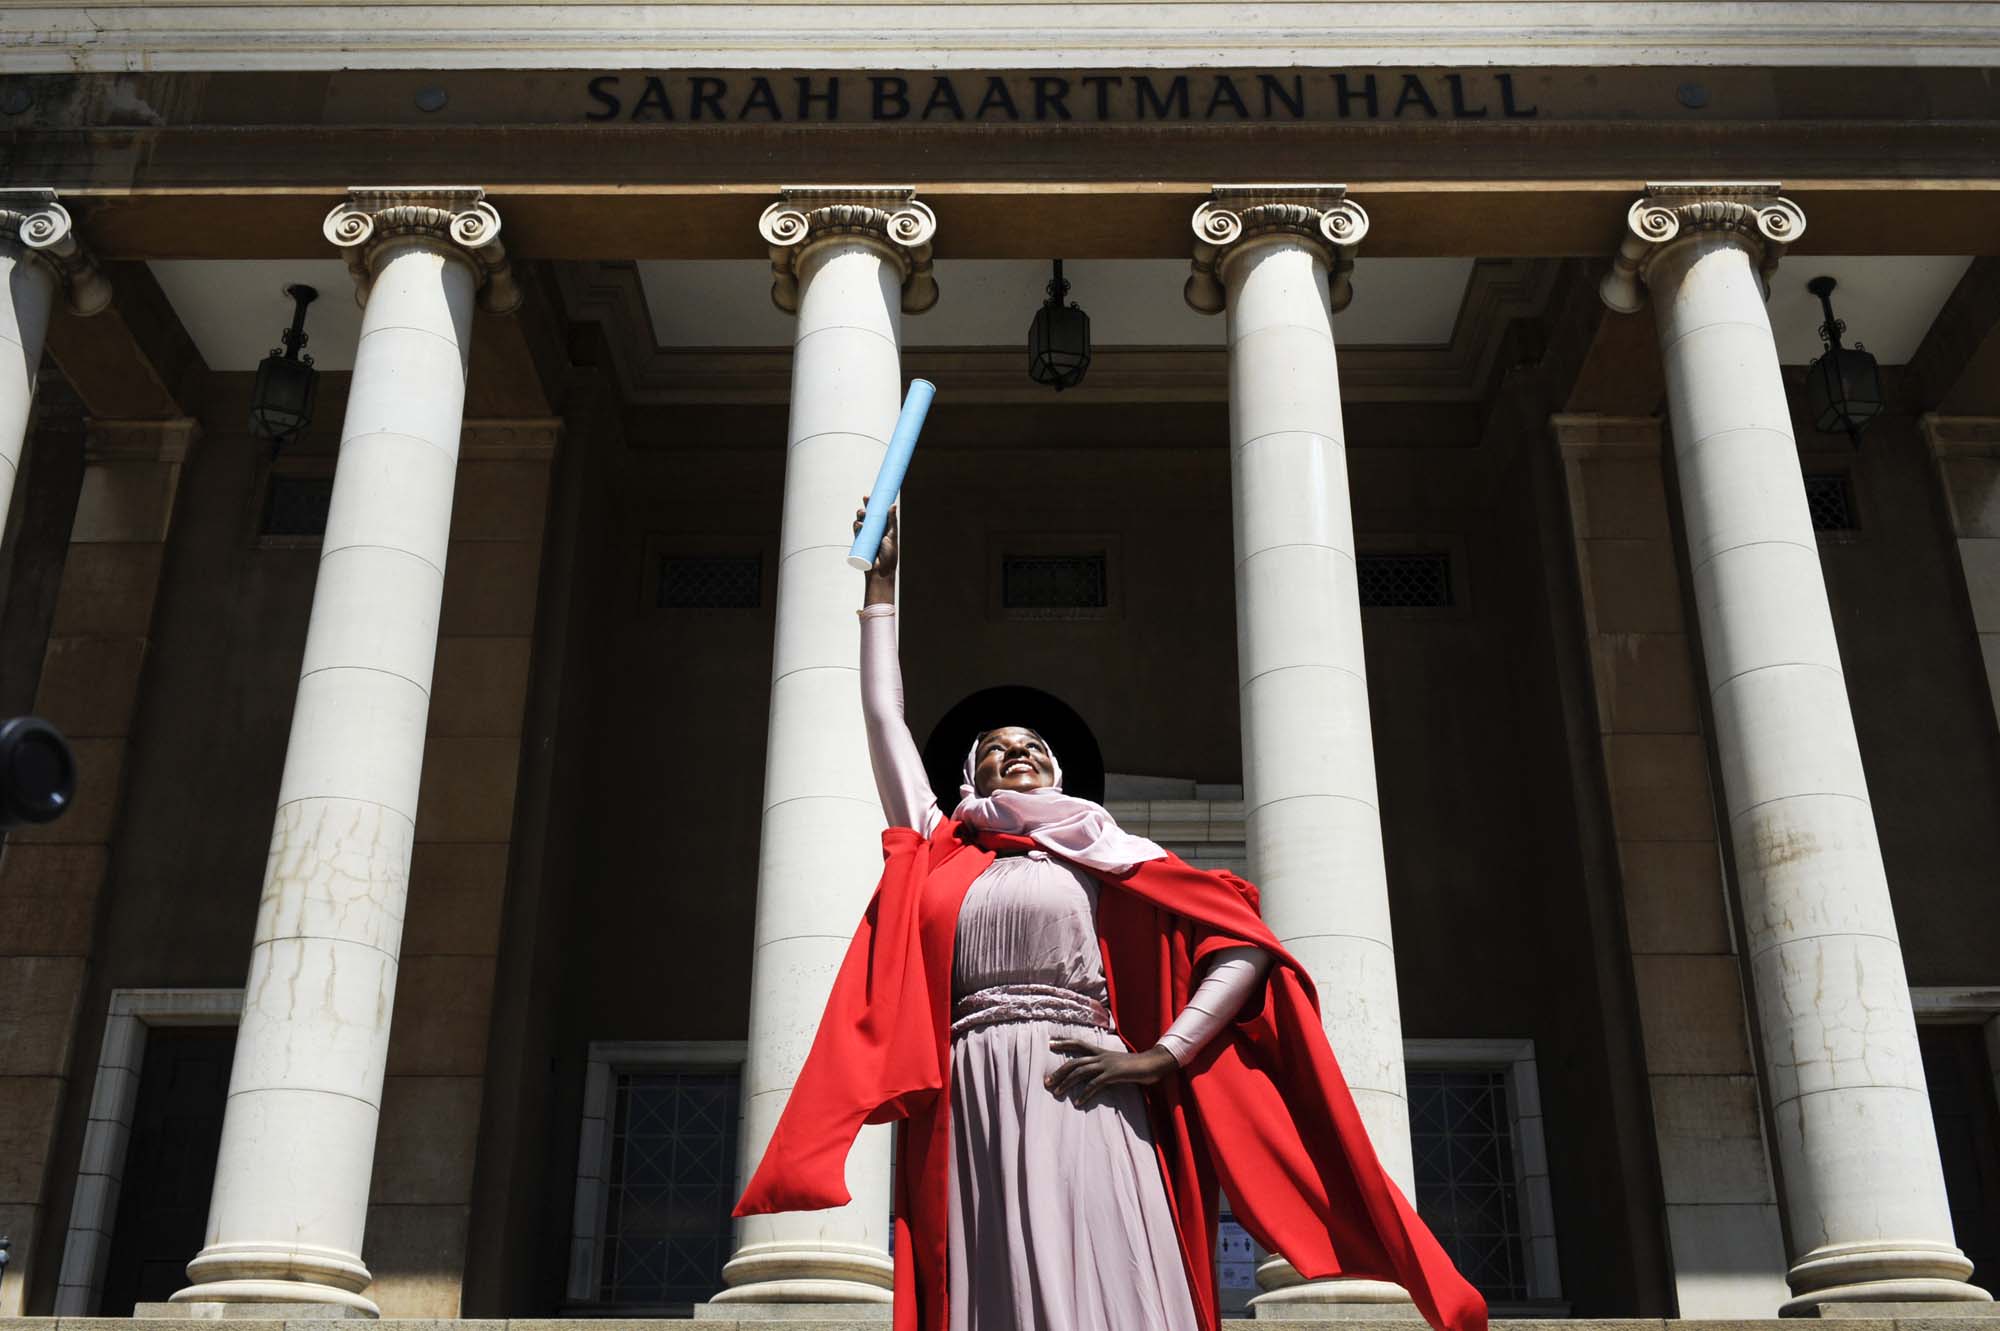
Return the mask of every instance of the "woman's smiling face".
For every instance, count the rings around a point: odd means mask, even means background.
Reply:
[[[974,764],[974,787],[977,795],[983,797],[1001,790],[1029,790],[1051,786],[1054,781],[1054,766],[1048,747],[1037,733],[1024,727],[1005,727],[984,733],[980,738]]]

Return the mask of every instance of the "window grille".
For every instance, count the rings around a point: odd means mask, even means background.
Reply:
[[[660,561],[656,606],[663,609],[755,609],[761,605],[761,556],[662,556]]]
[[[720,1272],[730,1246],[740,1079],[730,1071],[616,1073],[600,1299],[607,1303],[651,1306],[705,1302],[722,1285]]]
[[[1859,526],[1855,519],[1849,476],[1843,472],[1804,474],[1804,486],[1813,529],[1817,532],[1853,531]]]
[[[327,476],[274,475],[270,479],[262,528],[263,535],[297,537],[323,536],[326,529],[334,478]]]
[[[1522,1300],[1530,1296],[1526,1246],[1522,1232],[1516,1160],[1505,1068],[1409,1068],[1407,1072],[1418,1212],[1463,1274],[1490,1301]]]
[[[1360,605],[1364,608],[1442,608],[1454,605],[1449,554],[1440,553],[1362,553],[1356,559]]]
[[[1101,553],[1072,555],[1004,556],[1002,562],[1002,607],[1006,609],[1090,609],[1107,607],[1106,556]]]

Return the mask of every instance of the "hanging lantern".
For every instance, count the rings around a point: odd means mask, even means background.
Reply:
[[[1819,298],[1826,318],[1818,330],[1825,346],[1822,356],[1812,362],[1807,369],[1807,398],[1816,429],[1822,433],[1846,433],[1857,448],[1861,431],[1884,408],[1880,371],[1875,357],[1858,345],[1843,347],[1840,340],[1846,325],[1834,316],[1830,298],[1837,282],[1830,276],[1818,276],[1807,283],[1807,290]]]
[[[315,398],[317,374],[311,357],[301,353],[308,339],[304,329],[307,306],[318,297],[315,287],[300,284],[286,287],[284,293],[296,302],[292,325],[281,334],[282,348],[274,348],[258,367],[251,404],[251,431],[281,447],[310,423]]]
[[[1034,382],[1051,386],[1059,392],[1082,382],[1091,360],[1089,317],[1076,304],[1064,304],[1070,286],[1063,276],[1061,259],[1053,263],[1053,278],[1047,287],[1047,298],[1034,317],[1029,334],[1029,375]]]

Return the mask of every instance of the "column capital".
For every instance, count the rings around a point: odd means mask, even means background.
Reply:
[[[1347,197],[1345,184],[1278,185],[1213,186],[1210,198],[1197,207],[1192,220],[1194,238],[1192,272],[1184,288],[1184,299],[1199,312],[1213,314],[1223,310],[1228,300],[1221,270],[1246,242],[1272,235],[1291,235],[1321,247],[1328,265],[1330,298],[1335,313],[1345,308],[1352,299],[1351,274],[1355,250],[1368,231],[1369,219],[1360,205]]]
[[[464,260],[477,276],[480,307],[492,313],[510,313],[520,305],[523,294],[514,279],[506,252],[500,241],[501,218],[480,187],[410,187],[388,188],[351,187],[347,198],[328,214],[322,226],[326,239],[341,250],[356,285],[356,301],[365,306],[373,279],[390,253],[413,240],[440,244]]]
[[[67,304],[75,314],[86,316],[100,312],[111,302],[112,288],[76,235],[70,213],[58,202],[55,190],[43,188],[0,189],[0,252],[30,258],[43,264],[62,286]]]
[[[1600,282],[1600,296],[1608,307],[1619,313],[1634,313],[1644,305],[1646,276],[1657,256],[1674,241],[1704,234],[1720,234],[1749,252],[1764,280],[1774,271],[1785,250],[1805,232],[1805,216],[1797,204],[1781,196],[1778,182],[1649,182],[1645,194],[1631,205],[1613,268]]]
[[[901,275],[901,308],[904,313],[922,313],[934,305],[939,294],[932,268],[932,241],[938,224],[930,208],[916,199],[913,186],[788,186],[780,190],[780,200],[765,209],[758,222],[759,232],[769,247],[773,271],[772,300],[777,307],[788,313],[798,312],[798,265],[807,251],[824,242],[839,239],[869,240],[898,267]]]

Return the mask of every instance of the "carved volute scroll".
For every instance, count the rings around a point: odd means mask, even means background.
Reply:
[[[0,189],[0,251],[42,263],[59,282],[71,312],[85,316],[97,313],[108,305],[112,296],[111,286],[77,238],[70,214],[58,201],[53,189]]]
[[[499,238],[502,220],[478,187],[412,187],[387,189],[351,187],[348,198],[329,213],[322,228],[328,241],[341,249],[356,284],[356,300],[365,306],[370,285],[388,255],[403,244],[418,241],[444,245],[464,259],[478,276],[480,307],[492,313],[510,313],[519,306],[523,297]]]
[[[839,239],[861,239],[872,244],[898,266],[903,313],[922,313],[934,305],[939,294],[932,268],[932,240],[936,231],[936,218],[911,187],[784,187],[779,201],[767,208],[759,219],[759,231],[769,248],[773,271],[772,300],[778,308],[790,314],[798,311],[798,269],[803,256],[815,246]]]
[[[1805,230],[1805,216],[1797,204],[1781,196],[1776,182],[1711,183],[1681,182],[1648,184],[1646,194],[1631,205],[1612,270],[1600,282],[1600,295],[1609,309],[1630,314],[1644,307],[1646,275],[1659,254],[1674,241],[1702,234],[1723,234],[1749,251],[1765,284],[1788,246],[1796,242]]]
[[[1276,233],[1299,237],[1322,248],[1326,256],[1332,310],[1339,312],[1351,302],[1354,254],[1370,227],[1367,213],[1347,196],[1345,185],[1250,185],[1217,187],[1193,215],[1194,240],[1192,270],[1183,292],[1188,305],[1200,312],[1214,314],[1224,309],[1227,299],[1223,271],[1230,258],[1244,243]]]

